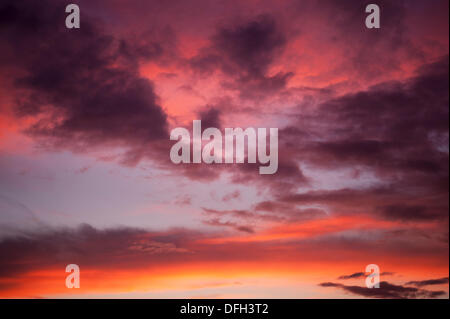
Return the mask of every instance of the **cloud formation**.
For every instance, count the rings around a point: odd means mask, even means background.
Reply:
[[[399,285],[392,284],[385,281],[381,281],[380,284],[380,288],[371,288],[356,286],[349,286],[331,282],[325,282],[320,284],[321,287],[329,287],[342,289],[347,292],[356,295],[373,298],[403,299],[430,298],[434,298],[441,297],[446,295],[446,291],[432,291]]]
[[[443,277],[445,278],[433,279],[418,281],[412,281],[405,283],[408,285],[414,285],[420,287],[431,285],[437,285],[448,284],[449,282],[449,278],[447,277]]]
[[[109,269],[115,278],[110,282],[128,291],[138,288],[120,284],[145,281],[150,272],[155,281],[178,277],[189,278],[214,273],[218,283],[226,276],[256,275],[307,287],[291,278],[311,282],[312,273],[321,273],[323,280],[347,280],[321,284],[335,296],[358,296],[372,298],[442,298],[448,287],[433,291],[421,288],[448,283],[448,214],[449,210],[448,115],[448,1],[378,1],[382,9],[382,29],[372,31],[364,27],[366,1],[205,1],[98,1],[79,0],[82,14],[81,29],[66,30],[63,1],[3,0],[0,5],[0,218],[1,228],[0,257],[0,292],[7,296],[18,285],[26,286],[27,278],[41,278],[42,287],[49,287],[48,273],[57,274],[68,263],[78,262],[100,283]],[[169,159],[170,142],[168,133],[172,127],[189,127],[194,119],[202,119],[202,127],[279,127],[279,163],[276,175],[260,176],[257,164],[175,165]],[[362,280],[364,264],[370,261],[403,276],[403,282],[384,282],[378,291],[345,284]],[[47,226],[40,218],[54,222],[56,214],[64,227]],[[438,279],[423,280],[430,272]]]
[[[121,146],[127,148],[141,148],[147,146],[151,141],[168,138],[166,115],[158,103],[158,98],[150,81],[140,76],[136,67],[141,59],[152,59],[162,54],[162,50],[157,43],[131,43],[126,39],[121,39],[106,33],[86,15],[83,15],[83,28],[68,30],[61,21],[65,18],[62,4],[53,5],[46,1],[38,3],[31,1],[8,1],[1,4],[0,15],[9,17],[0,26],[2,52],[0,60],[5,70],[13,69],[14,73],[6,71],[12,80],[13,89],[18,96],[15,108],[16,114],[21,117],[33,117],[38,119],[26,130],[27,134],[40,139],[46,143],[61,148],[83,150],[98,146]]]
[[[212,43],[211,47],[206,48],[197,56],[191,59],[191,65],[193,69],[203,73],[210,73],[218,69],[232,79],[229,81],[225,80],[223,84],[225,88],[239,90],[241,98],[257,98],[267,94],[272,94],[284,88],[292,74],[291,72],[284,73],[280,72],[271,76],[267,75],[268,68],[286,45],[286,38],[275,19],[269,15],[260,15],[254,19],[237,26],[219,28],[212,37]]]
[[[343,275],[338,277],[339,280],[343,280],[354,279],[362,278],[366,277],[366,274],[363,272],[358,272],[348,275]],[[389,275],[393,275],[393,273],[391,272],[383,272],[379,275],[384,276]]]

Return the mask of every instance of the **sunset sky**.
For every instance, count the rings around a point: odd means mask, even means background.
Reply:
[[[65,6],[72,2],[59,0],[0,0],[0,298],[449,298],[449,0],[368,1],[306,0],[215,0],[159,1],[77,0],[81,13],[81,28],[67,30]],[[258,164],[173,164],[170,159],[170,131],[177,126],[192,130],[192,120],[202,120],[202,128],[278,128],[279,167],[275,175],[259,175]],[[381,29],[370,29],[365,27],[365,6],[375,2],[381,9]],[[377,263],[381,273],[381,288],[371,290],[365,286],[365,266]],[[67,264],[78,264],[81,271],[81,288],[69,289],[65,286]]]

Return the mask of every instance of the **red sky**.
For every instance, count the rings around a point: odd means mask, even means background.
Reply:
[[[448,298],[448,193],[448,51],[448,1],[375,1],[381,8],[381,29],[366,29],[364,1],[102,1],[77,1],[81,11],[81,29],[65,29],[65,1],[4,1],[0,5],[0,297],[5,298],[175,298]],[[171,128],[192,128],[192,121],[199,119],[205,127],[276,127],[279,131],[279,168],[275,175],[260,175],[256,164],[173,164],[169,157]],[[365,266],[377,263],[381,272],[382,285],[377,291],[365,288]],[[65,288],[65,265],[78,264],[81,270],[81,289]]]

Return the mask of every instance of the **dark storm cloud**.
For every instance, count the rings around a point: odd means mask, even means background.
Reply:
[[[267,69],[274,59],[276,55],[286,44],[286,40],[283,34],[277,27],[277,25],[273,17],[268,15],[263,15],[237,26],[225,27],[219,27],[216,31],[211,40],[211,47],[203,50],[203,54],[196,57],[191,60],[192,66],[200,71],[212,72],[214,68],[221,68],[223,72],[230,74],[241,71],[247,75],[264,75]]]
[[[448,135],[449,122],[448,117],[448,86],[449,82],[448,67],[448,55],[441,60],[422,69],[417,77],[402,83],[395,82],[376,85],[365,91],[347,95],[321,104],[312,119],[327,125],[327,141],[312,143],[310,146],[316,163],[331,164],[335,165],[340,163],[368,165],[377,168],[428,174],[448,174],[448,152],[443,152]]]
[[[66,14],[62,4],[45,1],[3,1],[0,7],[0,16],[4,17],[0,23],[0,63],[6,72],[10,69],[15,69],[17,75],[12,78],[14,82],[14,93],[17,101],[16,112],[19,116],[36,116],[40,119],[26,130],[29,135],[42,138],[45,142],[65,148],[77,148],[81,150],[93,145],[125,146],[130,148],[167,137],[166,115],[159,105],[151,82],[139,76],[136,66],[141,59],[150,59],[161,55],[163,46],[156,42],[137,43],[115,38],[101,31],[99,26],[83,12],[81,29],[66,29],[64,22]]]
[[[358,286],[349,286],[337,283],[325,282],[318,285],[324,287],[339,288],[343,290],[352,294],[370,298],[404,299],[427,298],[434,298],[441,297],[446,295],[446,291],[432,291],[399,285],[392,284],[385,281],[382,281],[379,288],[370,288]]]
[[[252,20],[233,27],[222,27],[218,28],[211,41],[211,47],[205,49],[197,56],[190,61],[192,67],[199,72],[210,73],[217,69],[221,70],[225,74],[231,77],[233,81],[226,81],[223,83],[224,87],[240,91],[241,97],[248,98],[255,98],[279,91],[285,87],[288,80],[293,74],[288,72],[286,73],[280,73],[270,76],[267,75],[268,68],[274,61],[277,56],[281,53],[287,42],[286,37],[272,16],[268,15],[261,15]]]
[[[399,82],[388,82],[379,84],[364,91],[349,94],[326,101],[299,116],[298,124],[289,127],[282,131],[285,135],[280,134],[280,148],[298,160],[320,169],[331,169],[344,168],[353,170],[360,168],[367,172],[372,172],[386,186],[374,186],[362,189],[321,190],[280,196],[279,201],[303,204],[313,203],[328,205],[340,211],[370,213],[384,219],[408,221],[428,221],[448,219],[448,134],[449,122],[448,118],[449,104],[448,84],[449,80],[449,60],[447,55],[434,63],[422,66],[415,77]]]
[[[448,284],[449,282],[449,278],[447,277],[443,277],[445,278],[436,279],[432,279],[420,281],[412,281],[405,283],[408,285],[412,285],[420,287],[431,285],[439,285]]]
[[[211,128],[218,128],[220,129],[222,127],[221,122],[221,118],[222,112],[220,108],[209,106],[199,112],[199,116],[201,121],[202,129]]]
[[[234,63],[245,70],[250,74],[263,74],[267,69],[273,60],[276,52],[285,45],[286,40],[281,32],[277,28],[276,23],[272,17],[268,16],[260,16],[254,20],[242,25],[230,29],[226,28],[220,29],[213,39],[216,48],[222,51]]]

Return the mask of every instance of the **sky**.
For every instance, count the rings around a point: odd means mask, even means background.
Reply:
[[[367,1],[304,0],[151,1],[79,0],[80,29],[65,28],[67,0],[0,0],[0,298],[449,298],[449,31],[448,0],[372,1],[380,7],[380,29],[365,28]],[[272,175],[258,174],[259,164],[173,164],[169,156],[173,144],[169,132],[179,126],[192,130],[192,120],[202,120],[202,128],[278,128],[278,171]],[[365,269],[370,263],[380,266],[380,289],[367,289]],[[66,288],[67,264],[80,266],[80,288]]]

